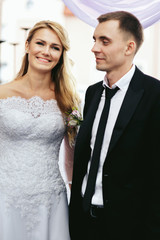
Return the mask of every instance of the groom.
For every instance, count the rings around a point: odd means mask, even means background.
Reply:
[[[134,57],[143,41],[143,30],[141,24],[135,16],[127,12],[122,11],[118,11],[101,15],[98,19],[99,23],[95,29],[93,38],[95,42],[92,51],[95,56],[97,69],[106,72],[104,80],[93,85],[88,88],[86,93],[84,111],[84,120],[82,124],[76,141],[73,178],[70,205],[70,226],[71,240],[160,240],[160,82],[153,78],[142,73],[133,63]]]

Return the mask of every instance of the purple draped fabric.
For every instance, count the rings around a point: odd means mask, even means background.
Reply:
[[[144,28],[146,28],[152,25],[158,21],[160,20],[160,0],[63,0],[64,4],[74,13],[74,15],[81,19],[81,20],[94,27],[97,25],[97,17],[102,14],[108,12],[122,10],[130,12],[134,14],[140,21]]]

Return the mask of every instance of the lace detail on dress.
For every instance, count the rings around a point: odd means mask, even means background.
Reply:
[[[49,215],[52,203],[51,198],[53,193],[56,193],[57,199],[62,191],[66,191],[65,185],[60,173],[58,162],[59,158],[59,152],[61,143],[64,136],[65,130],[64,120],[55,100],[49,100],[45,101],[38,97],[34,97],[28,100],[20,97],[13,97],[0,100],[0,182],[0,192],[2,191],[5,195],[8,208],[8,214],[11,205],[20,210],[21,216],[25,219],[26,227],[29,232],[35,227],[39,220],[39,208],[41,205],[46,206]]]
[[[53,103],[57,101],[53,99],[49,100],[46,100],[46,101],[41,98],[37,96],[35,96],[29,99],[26,99],[19,96],[18,97],[14,96],[13,97],[9,97],[5,99],[0,99],[0,104],[9,109],[13,109],[13,108],[26,113],[29,113],[35,118],[39,117],[42,114],[46,114],[49,112],[53,112],[58,110],[58,105]]]

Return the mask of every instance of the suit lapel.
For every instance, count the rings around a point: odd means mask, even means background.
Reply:
[[[92,99],[90,99],[89,104],[90,106],[85,118],[85,119],[82,124],[80,128],[77,141],[81,141],[82,142],[79,144],[77,145],[86,146],[90,143],[87,142],[90,141],[91,133],[94,119],[95,119],[96,112],[98,108],[99,103],[101,98],[102,92],[104,88],[103,89],[102,84],[101,84],[96,88],[96,92],[92,95]],[[86,104],[88,104],[87,102]]]
[[[111,139],[108,151],[108,156],[111,151],[112,151],[116,144],[119,139],[123,133],[125,129],[132,117],[143,95],[144,90],[143,87],[140,86],[142,82],[142,79],[140,79],[140,75],[141,77],[143,76],[141,72],[140,71],[136,69],[136,71],[131,81],[131,83],[128,89],[121,108],[116,122],[115,125]]]

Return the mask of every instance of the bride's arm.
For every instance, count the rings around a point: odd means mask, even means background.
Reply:
[[[67,182],[71,190],[72,179],[73,169],[73,165],[74,151],[74,147],[72,147],[69,145],[69,141],[67,135],[65,135],[64,140],[64,144],[65,160],[65,169],[67,180]]]

